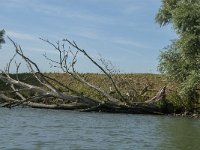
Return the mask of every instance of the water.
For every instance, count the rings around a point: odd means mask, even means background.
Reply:
[[[178,118],[163,116],[120,114],[94,113],[81,113],[73,111],[49,110],[22,108],[8,109],[4,108],[0,108],[0,150],[75,150],[200,150],[200,120],[197,120],[185,118]]]

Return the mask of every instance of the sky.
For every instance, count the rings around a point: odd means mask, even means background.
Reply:
[[[43,54],[46,53],[50,58],[54,59],[58,58],[58,55],[54,49],[38,38],[48,39],[53,42],[67,38],[75,41],[80,47],[84,49],[96,60],[100,57],[110,60],[115,67],[124,73],[158,73],[157,68],[160,51],[165,47],[171,43],[169,42],[177,37],[170,25],[162,27],[155,23],[155,16],[161,4],[161,0],[0,0],[0,29],[5,29],[6,35],[10,37],[21,46],[25,54],[37,63],[43,72],[58,71],[60,70],[51,69],[48,61],[44,59]],[[14,48],[10,41],[6,38],[6,44],[2,45],[2,49],[0,49],[0,69],[3,69],[14,53]],[[99,72],[84,56],[80,56],[78,62],[76,69],[81,72]],[[27,71],[25,67],[22,66],[20,70],[22,72]],[[13,72],[15,67],[13,66]]]

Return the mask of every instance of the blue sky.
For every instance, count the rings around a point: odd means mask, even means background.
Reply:
[[[86,50],[92,56],[96,59],[98,59],[99,55],[113,62],[113,64],[123,72],[130,73],[157,73],[158,57],[161,49],[170,44],[170,40],[173,40],[176,36],[171,27],[167,26],[162,28],[157,24],[155,22],[154,18],[161,4],[161,0],[0,0],[0,29],[5,29],[7,34],[19,44],[21,45],[25,53],[31,58],[38,63],[43,71],[50,71],[48,62],[44,60],[42,55],[46,53],[53,58],[57,57],[56,52],[39,39],[39,37],[46,38],[53,41],[61,40],[66,37],[75,41],[78,45]],[[14,51],[13,47],[7,39],[0,52],[0,70],[4,67]],[[82,72],[95,72],[99,71],[92,66],[82,57],[80,57],[80,62],[76,69]],[[21,67],[21,71],[25,71],[25,68]]]

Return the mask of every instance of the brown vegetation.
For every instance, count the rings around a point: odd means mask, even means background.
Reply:
[[[63,73],[42,73],[39,68],[39,66],[24,54],[20,46],[10,39],[16,50],[16,52],[9,62],[5,70],[2,70],[0,76],[1,84],[5,87],[1,90],[0,97],[0,101],[3,107],[28,106],[37,108],[60,109],[70,109],[82,111],[93,111],[114,112],[152,114],[157,114],[172,113],[176,111],[170,101],[167,101],[169,93],[172,93],[176,91],[174,84],[169,84],[164,76],[160,75],[144,74],[118,74],[108,67],[105,60],[101,59],[100,63],[91,58],[86,51],[78,47],[76,43],[65,39],[63,42],[69,44],[70,48],[66,50],[64,44],[57,43],[55,44],[47,40],[42,40],[51,45],[59,53],[59,58],[57,61],[52,59],[45,55],[45,58],[51,62],[56,67],[62,70]],[[95,65],[103,74],[83,74],[79,73],[74,69],[77,62],[77,56],[80,52]],[[27,66],[31,73],[23,74],[19,74],[18,71],[20,64],[15,63],[16,67],[16,74],[10,74],[10,67],[13,63],[16,56],[20,56]]]

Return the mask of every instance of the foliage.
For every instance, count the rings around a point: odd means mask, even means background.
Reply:
[[[1,44],[5,43],[5,41],[3,35],[4,37],[5,31],[4,30],[0,30],[0,47],[1,49]]]
[[[182,98],[185,98],[191,102],[197,101],[199,97],[197,91],[200,81],[200,0],[162,0],[162,4],[156,17],[156,22],[163,26],[169,23],[172,24],[174,29],[178,36],[178,38],[174,41],[172,41],[171,45],[166,48],[164,52],[161,52],[160,59],[159,69],[162,73],[166,73],[173,81],[177,81],[179,85],[179,93]]]

